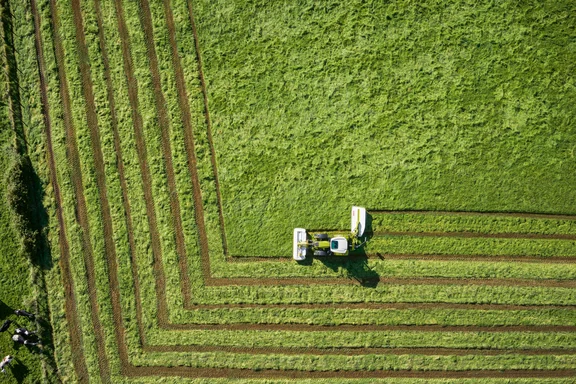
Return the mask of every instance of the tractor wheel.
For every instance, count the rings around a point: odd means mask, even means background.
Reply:
[[[315,234],[314,237],[317,240],[328,240],[329,238],[327,234]]]
[[[320,250],[318,250],[314,252],[314,256],[326,256],[328,255],[326,251]]]

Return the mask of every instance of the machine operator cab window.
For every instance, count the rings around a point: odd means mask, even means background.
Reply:
[[[335,254],[342,255],[344,255],[348,253],[348,242],[346,238],[344,237],[335,237],[331,239],[330,244],[330,251]]]

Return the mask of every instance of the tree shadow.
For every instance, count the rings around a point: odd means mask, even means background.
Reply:
[[[0,326],[2,322],[3,324],[4,319],[5,319],[10,315],[14,313],[14,309],[8,305],[0,299],[0,320],[3,320],[0,322]]]
[[[18,383],[23,383],[25,379],[29,374],[29,370],[23,363],[19,361],[19,359],[15,357],[14,359],[9,366],[12,373],[14,377]]]

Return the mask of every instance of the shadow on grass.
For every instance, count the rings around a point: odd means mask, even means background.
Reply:
[[[313,256],[309,256],[303,261],[298,263],[302,265],[312,265],[314,259],[318,260],[328,268],[358,282],[361,286],[369,288],[376,288],[380,280],[380,275],[369,266],[368,261],[368,256],[365,250],[365,244],[370,240],[373,235],[372,223],[373,219],[371,214],[367,213],[366,222],[366,227],[364,234],[360,240],[361,243],[355,249],[351,250],[349,256],[325,256],[321,257]]]
[[[0,324],[9,316],[14,313],[14,309],[13,308],[9,306],[0,299]]]
[[[9,366],[12,373],[12,374],[18,383],[23,383],[28,375],[29,373],[29,369],[16,357]]]

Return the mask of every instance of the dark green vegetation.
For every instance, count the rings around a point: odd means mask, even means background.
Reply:
[[[55,370],[50,320],[43,269],[51,267],[43,229],[46,224],[46,217],[42,202],[42,184],[33,167],[29,155],[28,141],[34,143],[34,136],[26,138],[25,126],[31,122],[29,111],[30,107],[29,94],[20,86],[30,80],[20,67],[31,69],[27,65],[35,63],[35,53],[19,49],[24,33],[21,22],[25,17],[20,7],[14,12],[9,1],[0,1],[0,16],[1,36],[0,54],[2,69],[0,76],[0,93],[2,97],[0,107],[0,175],[1,179],[0,200],[0,324],[9,318],[15,322],[0,337],[0,359],[9,354],[15,357],[11,365],[2,376],[2,380],[8,383],[35,383],[45,380],[59,380]],[[10,339],[17,326],[37,331],[42,340],[42,346],[29,347],[18,345]],[[15,309],[25,309],[38,315],[35,320],[14,316]]]
[[[22,103],[23,137],[37,180],[23,189],[43,197],[49,221],[36,228],[21,227],[49,237],[51,249],[33,262],[31,276],[41,287],[11,298],[10,306],[48,291],[53,340],[58,371],[31,369],[27,381],[46,375],[47,381],[135,383],[301,382],[409,383],[509,383],[570,383],[575,378],[576,244],[574,130],[574,6],[568,2],[545,2],[529,5],[507,2],[297,2],[173,0],[31,0],[27,3],[14,2],[18,74]],[[351,204],[367,206],[371,214],[370,243],[352,258],[315,260],[299,265],[289,259],[293,226],[332,231],[347,230]],[[25,218],[43,211],[17,209]],[[18,240],[1,245],[17,249]],[[21,273],[29,269],[22,256]]]

